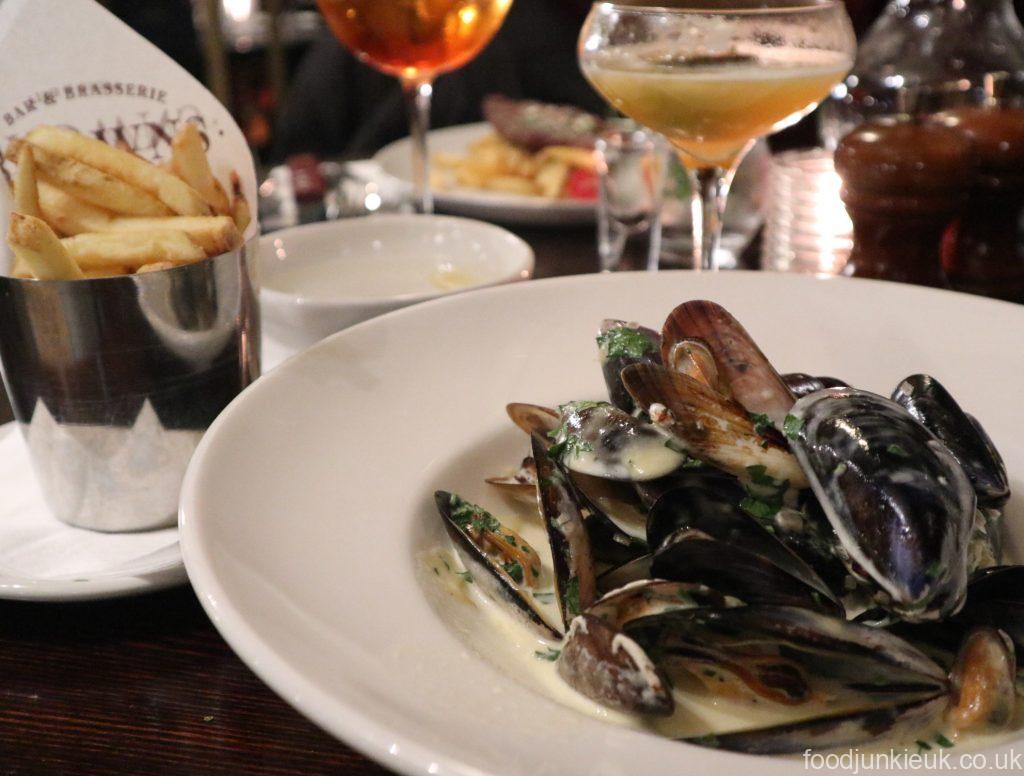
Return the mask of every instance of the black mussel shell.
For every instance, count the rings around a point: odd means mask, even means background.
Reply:
[[[764,554],[764,546],[775,540],[755,523],[738,531],[745,538],[741,543],[729,538],[735,526],[718,529],[721,540],[700,529],[682,528],[669,536],[652,556],[652,574],[659,578],[707,585],[723,593],[752,603],[799,607],[840,615],[843,609],[821,580],[797,558],[778,543]],[[758,538],[748,541],[758,530],[766,534],[767,540]]]
[[[665,477],[643,482],[633,483],[634,487],[642,503],[648,510],[663,496],[670,491],[678,488],[694,486],[715,489],[719,488],[735,493],[737,488],[741,487],[736,476],[718,468],[704,464],[698,461],[690,461],[684,467]]]
[[[1008,500],[1010,491],[1005,465],[989,437],[977,420],[963,411],[951,394],[935,378],[918,373],[903,380],[894,391],[892,398],[944,443],[966,472],[977,492],[979,505],[985,507],[1000,507]]]
[[[950,624],[950,629],[957,623],[964,630],[973,626],[989,626],[1001,629],[1012,639],[1018,653],[1024,654],[1024,566],[999,566],[984,569],[975,573],[969,583],[966,604]]]
[[[588,535],[574,491],[564,470],[548,456],[547,441],[539,433],[532,433],[531,438],[533,455],[537,469],[537,496],[538,506],[546,527],[551,550],[558,605],[566,629],[572,619],[592,604],[597,597],[595,565]]]
[[[651,577],[651,566],[652,558],[650,554],[645,554],[634,559],[608,569],[598,576],[597,583],[599,591],[606,593],[639,581],[648,581]]]
[[[789,373],[780,375],[783,381],[796,398],[801,398],[806,395],[826,388],[849,387],[847,383],[839,379],[826,376],[814,376],[804,373]]]
[[[506,605],[513,614],[543,638],[560,639],[562,634],[547,622],[533,603],[532,599],[504,568],[494,562],[473,540],[459,523],[454,520],[452,514],[454,494],[440,490],[435,492],[434,499],[444,527],[463,563],[480,589],[491,598]]]
[[[710,748],[760,755],[801,753],[810,750],[825,750],[873,742],[883,737],[895,739],[902,738],[940,723],[948,702],[944,696],[817,717],[809,720],[753,730],[683,739],[688,743]]]
[[[627,412],[634,411],[634,401],[622,383],[620,375],[623,368],[631,364],[640,362],[661,363],[661,339],[658,333],[648,328],[618,320],[609,319],[602,322],[597,339],[603,374],[611,402],[617,407]]]
[[[790,443],[853,568],[869,577],[890,599],[885,605],[905,619],[914,621],[946,618],[960,609],[966,594],[968,544],[975,513],[975,494],[968,477],[946,447],[899,405],[880,396],[856,389],[842,388],[817,392],[799,400],[791,411],[801,428]]]
[[[796,705],[825,697],[849,711],[930,698],[946,694],[948,685],[944,669],[911,644],[888,632],[796,607],[747,605],[733,608],[701,608],[666,611],[624,622],[623,631],[630,636],[669,672],[676,666],[691,670],[693,665],[711,665],[735,677],[757,696],[787,705]]]

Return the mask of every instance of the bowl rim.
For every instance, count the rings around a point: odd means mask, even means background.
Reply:
[[[341,308],[374,308],[413,304],[463,292],[533,278],[536,260],[533,249],[523,238],[500,226],[484,221],[465,217],[433,214],[380,213],[357,218],[303,224],[260,235],[258,261],[261,273],[260,299],[276,307],[293,306],[317,310],[335,310]],[[363,228],[375,222],[383,229],[390,223],[407,223],[416,219],[436,224],[450,224],[461,225],[487,232],[496,238],[505,240],[521,255],[517,268],[509,273],[496,276],[492,279],[449,290],[438,289],[431,292],[411,292],[381,296],[355,297],[309,297],[298,293],[282,291],[266,284],[270,273],[266,273],[263,257],[265,245],[271,245],[274,239],[288,234],[337,231],[340,236],[351,229]]]

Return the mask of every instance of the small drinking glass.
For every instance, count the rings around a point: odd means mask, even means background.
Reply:
[[[649,271],[657,270],[660,251],[660,214],[662,203],[663,179],[668,153],[667,144],[659,134],[625,121],[604,133],[596,142],[599,194],[597,211],[599,267],[602,272],[620,269],[629,238],[647,233],[649,237],[645,266]]]

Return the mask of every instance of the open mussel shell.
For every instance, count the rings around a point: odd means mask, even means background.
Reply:
[[[754,752],[782,752],[860,742],[891,730],[894,725],[933,719],[942,707],[929,708],[927,715],[917,707],[940,697],[944,708],[948,685],[943,669],[915,647],[890,633],[800,608],[752,605],[741,607],[668,611],[626,622],[622,629],[667,671],[712,668],[717,676],[731,676],[730,684],[741,683],[756,696],[792,707],[804,706],[809,714],[806,721],[722,736],[714,744],[702,738],[701,743]],[[833,723],[834,735],[828,735],[827,717]]]
[[[904,379],[893,392],[892,399],[903,407],[916,419],[944,443],[968,475],[977,492],[979,505],[985,507],[1001,507],[1009,497],[1010,491],[1006,469],[1001,457],[987,434],[976,419],[964,412],[949,392],[932,376],[917,374]]]
[[[898,404],[869,392],[838,387],[815,393],[798,400],[792,411],[801,428],[790,444],[856,572],[866,574],[890,599],[881,603],[909,621],[945,618],[959,610],[965,598],[967,578],[967,548],[975,511],[975,495],[969,479],[947,448]]]
[[[511,403],[506,406],[506,411],[509,417],[515,425],[528,434],[539,433],[543,437],[556,430],[560,424],[560,415],[558,411],[544,406],[525,403]]]
[[[631,484],[585,474],[573,471],[570,475],[570,479],[576,490],[582,504],[592,512],[600,515],[628,537],[645,543],[647,520],[646,510],[635,489]]]
[[[675,444],[691,456],[738,476],[744,476],[750,466],[764,466],[767,474],[780,482],[785,481],[795,488],[806,487],[807,482],[803,472],[792,454],[777,440],[758,434],[748,413],[743,407],[688,376],[649,364],[635,364],[623,370],[622,379],[639,407],[647,411],[653,423],[670,436]]]
[[[568,635],[556,665],[559,675],[575,690],[605,706],[623,712],[667,717],[674,712],[674,701],[668,680],[642,649],[631,639],[593,615],[583,614],[573,619]]]
[[[486,478],[486,482],[497,487],[515,490],[533,490],[536,485],[536,465],[532,456],[528,456],[523,459],[518,470],[513,474],[505,476],[498,476]]]
[[[814,376],[804,373],[788,373],[780,375],[782,380],[793,395],[797,398],[828,388],[843,387],[849,387],[848,383],[833,377],[823,376]]]
[[[440,490],[435,492],[434,499],[444,527],[463,563],[473,580],[486,595],[502,604],[519,620],[526,623],[536,634],[547,639],[560,639],[562,633],[547,622],[533,602],[532,598],[507,570],[490,558],[457,521],[453,519],[453,505],[456,501],[454,494]]]
[[[725,489],[694,486],[675,489],[667,493],[651,508],[648,523],[648,545],[654,549],[653,570],[667,578],[700,581],[695,575],[702,572],[710,575],[702,580],[715,587],[720,574],[736,575],[736,569],[756,571],[758,584],[776,579],[776,586],[772,590],[759,589],[753,592],[760,596],[785,596],[785,600],[777,598],[759,599],[764,603],[809,602],[812,608],[841,614],[842,608],[833,591],[812,568],[786,546],[777,536],[739,507],[745,493],[737,482],[734,487]],[[710,553],[707,559],[700,557],[700,548],[692,544],[672,550],[669,544],[685,538],[697,542]],[[795,585],[788,580],[779,584],[777,575],[767,569],[768,564],[795,581]],[[732,569],[716,569],[714,562],[733,557]],[[732,583],[730,592],[743,597],[742,590],[736,587],[746,581],[741,577]],[[685,531],[698,531],[722,546],[709,545],[703,537]]]
[[[644,361],[652,363],[661,363],[661,338],[657,332],[637,324],[613,319],[606,319],[601,325],[597,339],[602,370],[611,402],[617,407],[627,412],[632,412],[634,408],[634,401],[623,385],[620,376],[622,369],[630,364]]]
[[[671,715],[674,706],[669,682],[637,643],[621,632],[622,625],[634,619],[663,612],[706,606],[724,607],[741,604],[706,587],[658,580],[643,580],[605,595],[572,622],[557,665],[558,672],[574,689],[608,707],[627,712],[654,715]]]
[[[571,471],[596,477],[621,481],[641,481],[663,477],[680,467],[686,460],[686,456],[670,445],[668,438],[655,427],[609,404],[589,402],[574,402],[562,406],[562,424],[555,439],[555,450],[559,450],[559,459]]]
[[[804,721],[746,731],[682,739],[688,743],[728,751],[762,755],[802,753],[811,750],[826,750],[873,742],[882,738],[897,739],[908,737],[917,731],[925,730],[940,723],[948,702],[944,696],[853,711],[829,714]]]
[[[714,302],[695,300],[678,305],[668,316],[662,330],[662,359],[668,364],[668,356],[677,343],[692,338],[697,338],[705,342],[713,355],[722,379],[728,384],[732,397],[749,413],[767,415],[780,431],[784,420],[795,399],[784,382],[743,326],[726,310]]]
[[[842,607],[819,579],[810,585],[801,578],[814,578],[814,572],[781,546],[773,548],[776,555],[786,555],[780,565],[757,551],[741,544],[720,540],[699,529],[681,528],[667,538],[659,549],[652,554],[651,572],[655,577],[677,581],[706,584],[721,592],[752,603],[799,607],[840,615]]]
[[[704,384],[727,398],[731,398],[731,390],[728,383],[720,374],[712,351],[704,340],[697,338],[686,338],[673,343],[664,360],[664,364],[668,369],[688,376]]]
[[[537,503],[547,531],[552,557],[558,605],[566,630],[570,621],[593,603],[597,597],[596,572],[588,535],[579,505],[566,475],[559,465],[549,457],[544,437],[536,433],[531,435],[532,452],[537,468]]]

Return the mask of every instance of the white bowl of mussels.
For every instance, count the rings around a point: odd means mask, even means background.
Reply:
[[[798,774],[829,757],[895,753],[926,767],[1006,763],[1021,740],[1022,705],[1016,693],[1017,657],[1024,640],[1024,529],[1019,491],[1024,464],[1024,412],[1009,386],[1021,384],[1024,368],[1014,354],[1024,308],[943,291],[869,281],[745,273],[669,273],[567,278],[491,289],[420,305],[349,329],[304,352],[248,389],[208,431],[190,466],[182,494],[181,530],[184,561],[200,599],[229,643],[263,680],[319,725],[390,768],[404,773],[670,775],[688,772]]]

